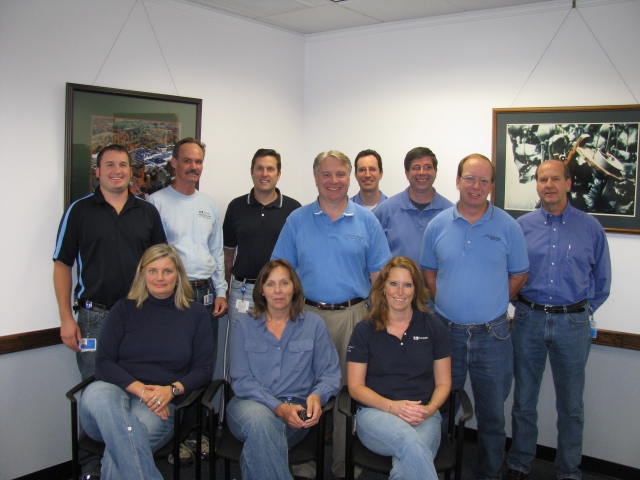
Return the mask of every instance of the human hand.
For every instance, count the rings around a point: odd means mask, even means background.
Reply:
[[[173,395],[171,386],[145,385],[145,395],[143,401],[149,409],[160,416],[160,414],[173,398]]]
[[[287,425],[293,428],[299,429],[304,428],[311,425],[312,419],[304,421],[300,418],[299,411],[304,411],[304,407],[300,405],[286,403],[282,403],[276,407],[275,411],[276,415],[283,419]]]
[[[60,330],[60,337],[65,346],[72,350],[76,352],[80,352],[79,344],[82,340],[82,336],[80,328],[74,319],[71,318],[69,319],[62,320]]]
[[[400,400],[392,402],[392,407],[390,412],[396,415],[411,425],[416,426],[423,422],[430,414],[423,404],[419,401]]]
[[[228,307],[227,300],[225,297],[216,297],[214,303],[214,307],[212,312],[212,316],[216,316],[217,317],[222,315],[226,312]]]

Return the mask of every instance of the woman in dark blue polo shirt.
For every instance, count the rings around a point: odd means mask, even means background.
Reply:
[[[357,434],[366,447],[379,454],[394,457],[390,479],[438,479],[433,462],[439,445],[441,428],[440,406],[447,400],[451,387],[451,372],[450,345],[447,331],[442,323],[431,317],[426,308],[427,294],[423,279],[416,264],[407,257],[394,257],[383,268],[374,283],[371,293],[371,309],[367,318],[355,326],[347,351],[347,382],[350,394],[360,406],[356,415]]]

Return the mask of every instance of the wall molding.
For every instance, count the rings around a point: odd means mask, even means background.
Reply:
[[[60,333],[60,327],[53,328],[10,335],[0,337],[0,354],[12,353],[26,350],[51,346],[61,344]]]

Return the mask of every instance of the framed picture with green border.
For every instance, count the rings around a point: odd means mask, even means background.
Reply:
[[[201,129],[202,99],[68,83],[66,89],[65,163],[65,206],[93,191],[98,182],[95,177],[96,157],[101,148],[110,144],[120,144],[126,147],[131,156],[133,173],[130,190],[143,198],[171,182],[172,172],[169,162],[174,144],[180,139],[186,137],[200,138]]]

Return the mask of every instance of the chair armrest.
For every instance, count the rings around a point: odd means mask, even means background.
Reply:
[[[224,379],[217,379],[212,381],[206,389],[202,397],[201,402],[202,406],[212,412],[213,408],[212,402],[214,397],[221,388],[226,388],[224,384],[228,385],[228,382]]]
[[[66,397],[73,403],[77,402],[76,401],[76,397],[75,395],[95,380],[95,377],[92,375],[74,386],[66,393]]]
[[[347,417],[349,418],[353,417],[352,399],[349,394],[347,385],[346,385],[341,388],[336,401],[337,402],[338,410]]]
[[[461,389],[457,389],[457,393],[459,397],[462,410],[462,415],[457,422],[459,427],[464,427],[465,423],[473,417],[473,408],[469,397],[465,390]]]
[[[175,405],[175,410],[181,410],[190,406],[199,400],[200,400],[205,391],[205,387],[201,387],[190,392],[188,395]]]

